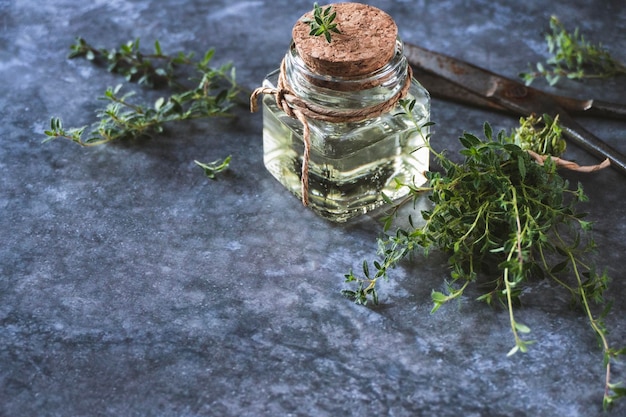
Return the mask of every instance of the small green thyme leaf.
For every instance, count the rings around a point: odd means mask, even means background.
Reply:
[[[226,170],[229,166],[231,160],[231,156],[227,156],[224,160],[218,160],[208,163],[204,163],[194,160],[194,163],[203,169],[206,176],[211,179],[216,179],[216,175]]]

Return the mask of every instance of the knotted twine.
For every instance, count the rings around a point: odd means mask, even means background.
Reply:
[[[310,130],[308,120],[313,119],[333,123],[342,123],[357,122],[382,115],[394,108],[399,101],[406,96],[411,85],[412,75],[412,68],[407,64],[407,73],[405,82],[400,91],[388,100],[373,106],[345,111],[339,111],[307,101],[296,95],[289,85],[286,79],[285,62],[284,58],[281,64],[276,88],[260,87],[252,92],[250,99],[250,108],[252,113],[258,111],[258,97],[262,94],[269,94],[275,97],[277,107],[290,117],[299,120],[303,127],[303,160],[301,170],[301,199],[304,206],[308,205],[309,170],[310,148]]]

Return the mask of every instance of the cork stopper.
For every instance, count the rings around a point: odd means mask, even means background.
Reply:
[[[392,18],[386,13],[375,7],[358,3],[338,3],[332,5],[332,11],[337,13],[334,21],[341,33],[333,33],[329,44],[324,36],[314,36],[309,34],[311,30],[310,25],[305,21],[314,19],[312,11],[302,16],[294,26],[292,35],[296,50],[305,63],[312,71],[322,75],[346,77],[362,76],[382,68],[394,55],[398,29]]]

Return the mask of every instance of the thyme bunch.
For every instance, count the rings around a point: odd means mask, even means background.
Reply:
[[[532,278],[551,278],[583,310],[602,348],[605,371],[603,406],[607,408],[619,397],[626,396],[626,389],[611,381],[611,366],[615,358],[626,353],[626,348],[616,349],[609,345],[604,321],[610,304],[603,297],[610,280],[606,273],[598,270],[585,259],[596,247],[589,233],[593,224],[585,219],[585,213],[577,211],[576,204],[588,200],[580,184],[574,190],[557,172],[556,164],[548,157],[543,165],[537,163],[503,131],[495,136],[489,123],[484,123],[484,140],[468,132],[460,136],[462,163],[454,163],[443,153],[438,153],[429,146],[442,172],[427,172],[427,185],[420,187],[407,184],[414,202],[426,192],[434,205],[432,209],[422,211],[420,227],[409,217],[409,227],[402,227],[378,239],[380,258],[372,263],[374,270],[370,271],[369,263],[364,260],[362,274],[357,275],[349,270],[344,279],[354,287],[343,291],[344,295],[358,303],[378,302],[377,284],[380,279],[388,279],[390,270],[418,250],[426,254],[434,249],[447,253],[451,276],[446,291],[432,291],[433,313],[448,302],[460,298],[472,283],[485,291],[477,299],[490,305],[501,304],[507,309],[514,343],[508,355],[527,351],[532,341],[527,338],[530,328],[517,319],[516,309],[521,303],[521,294]],[[391,223],[387,220],[385,226],[387,233]],[[601,313],[594,313],[599,304]]]
[[[577,27],[573,33],[566,30],[564,26],[557,17],[552,16],[549,23],[551,31],[545,35],[548,51],[551,56],[545,63],[536,63],[535,68],[519,74],[528,86],[536,79],[543,77],[550,85],[554,85],[564,77],[570,79],[607,78],[626,74],[626,65],[613,58],[609,51],[600,44],[593,44],[587,41]]]
[[[65,128],[61,119],[57,117],[51,118],[49,130],[43,131],[47,137],[46,142],[59,138],[64,138],[83,146],[94,146],[122,139],[131,139],[161,133],[167,123],[179,121],[220,116],[228,116],[240,91],[235,79],[235,68],[230,64],[214,67],[210,65],[216,50],[210,49],[199,59],[195,59],[193,53],[171,56],[163,54],[159,42],[155,42],[153,54],[144,55],[139,50],[139,39],[122,45],[119,50],[96,49],[79,37],[71,49],[70,58],[83,57],[91,61],[105,63],[109,71],[124,75],[129,82],[135,82],[150,87],[169,86],[172,90],[171,95],[160,97],[152,104],[138,103],[132,99],[136,92],[132,91],[122,94],[122,84],[107,88],[102,99],[108,104],[96,112],[98,121],[89,126],[74,128]],[[195,73],[185,81],[180,81],[179,69],[190,69]],[[163,65],[154,65],[155,60],[159,61]]]

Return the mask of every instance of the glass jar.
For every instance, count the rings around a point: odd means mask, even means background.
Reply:
[[[308,103],[341,115],[367,114],[368,110],[394,100],[392,107],[357,121],[333,122],[307,117],[311,152],[307,156],[304,151],[303,124],[297,119],[286,114],[277,104],[276,98],[271,95],[263,96],[263,135],[264,163],[269,172],[292,193],[300,198],[307,192],[308,206],[323,217],[336,222],[342,222],[383,205],[386,197],[395,200],[407,195],[409,189],[398,184],[422,185],[426,180],[424,174],[429,168],[429,151],[424,145],[427,128],[420,131],[416,128],[427,122],[430,116],[430,98],[428,92],[413,78],[403,51],[402,42],[395,34],[390,57],[381,67],[364,73],[328,74],[318,68],[313,69],[297,46],[297,40],[293,40],[281,68],[269,73],[262,85],[270,89],[278,88],[281,71],[292,94]],[[306,157],[308,165],[308,183],[302,186],[302,168]],[[399,99],[415,101],[408,114]],[[342,10],[337,10],[338,22]]]

